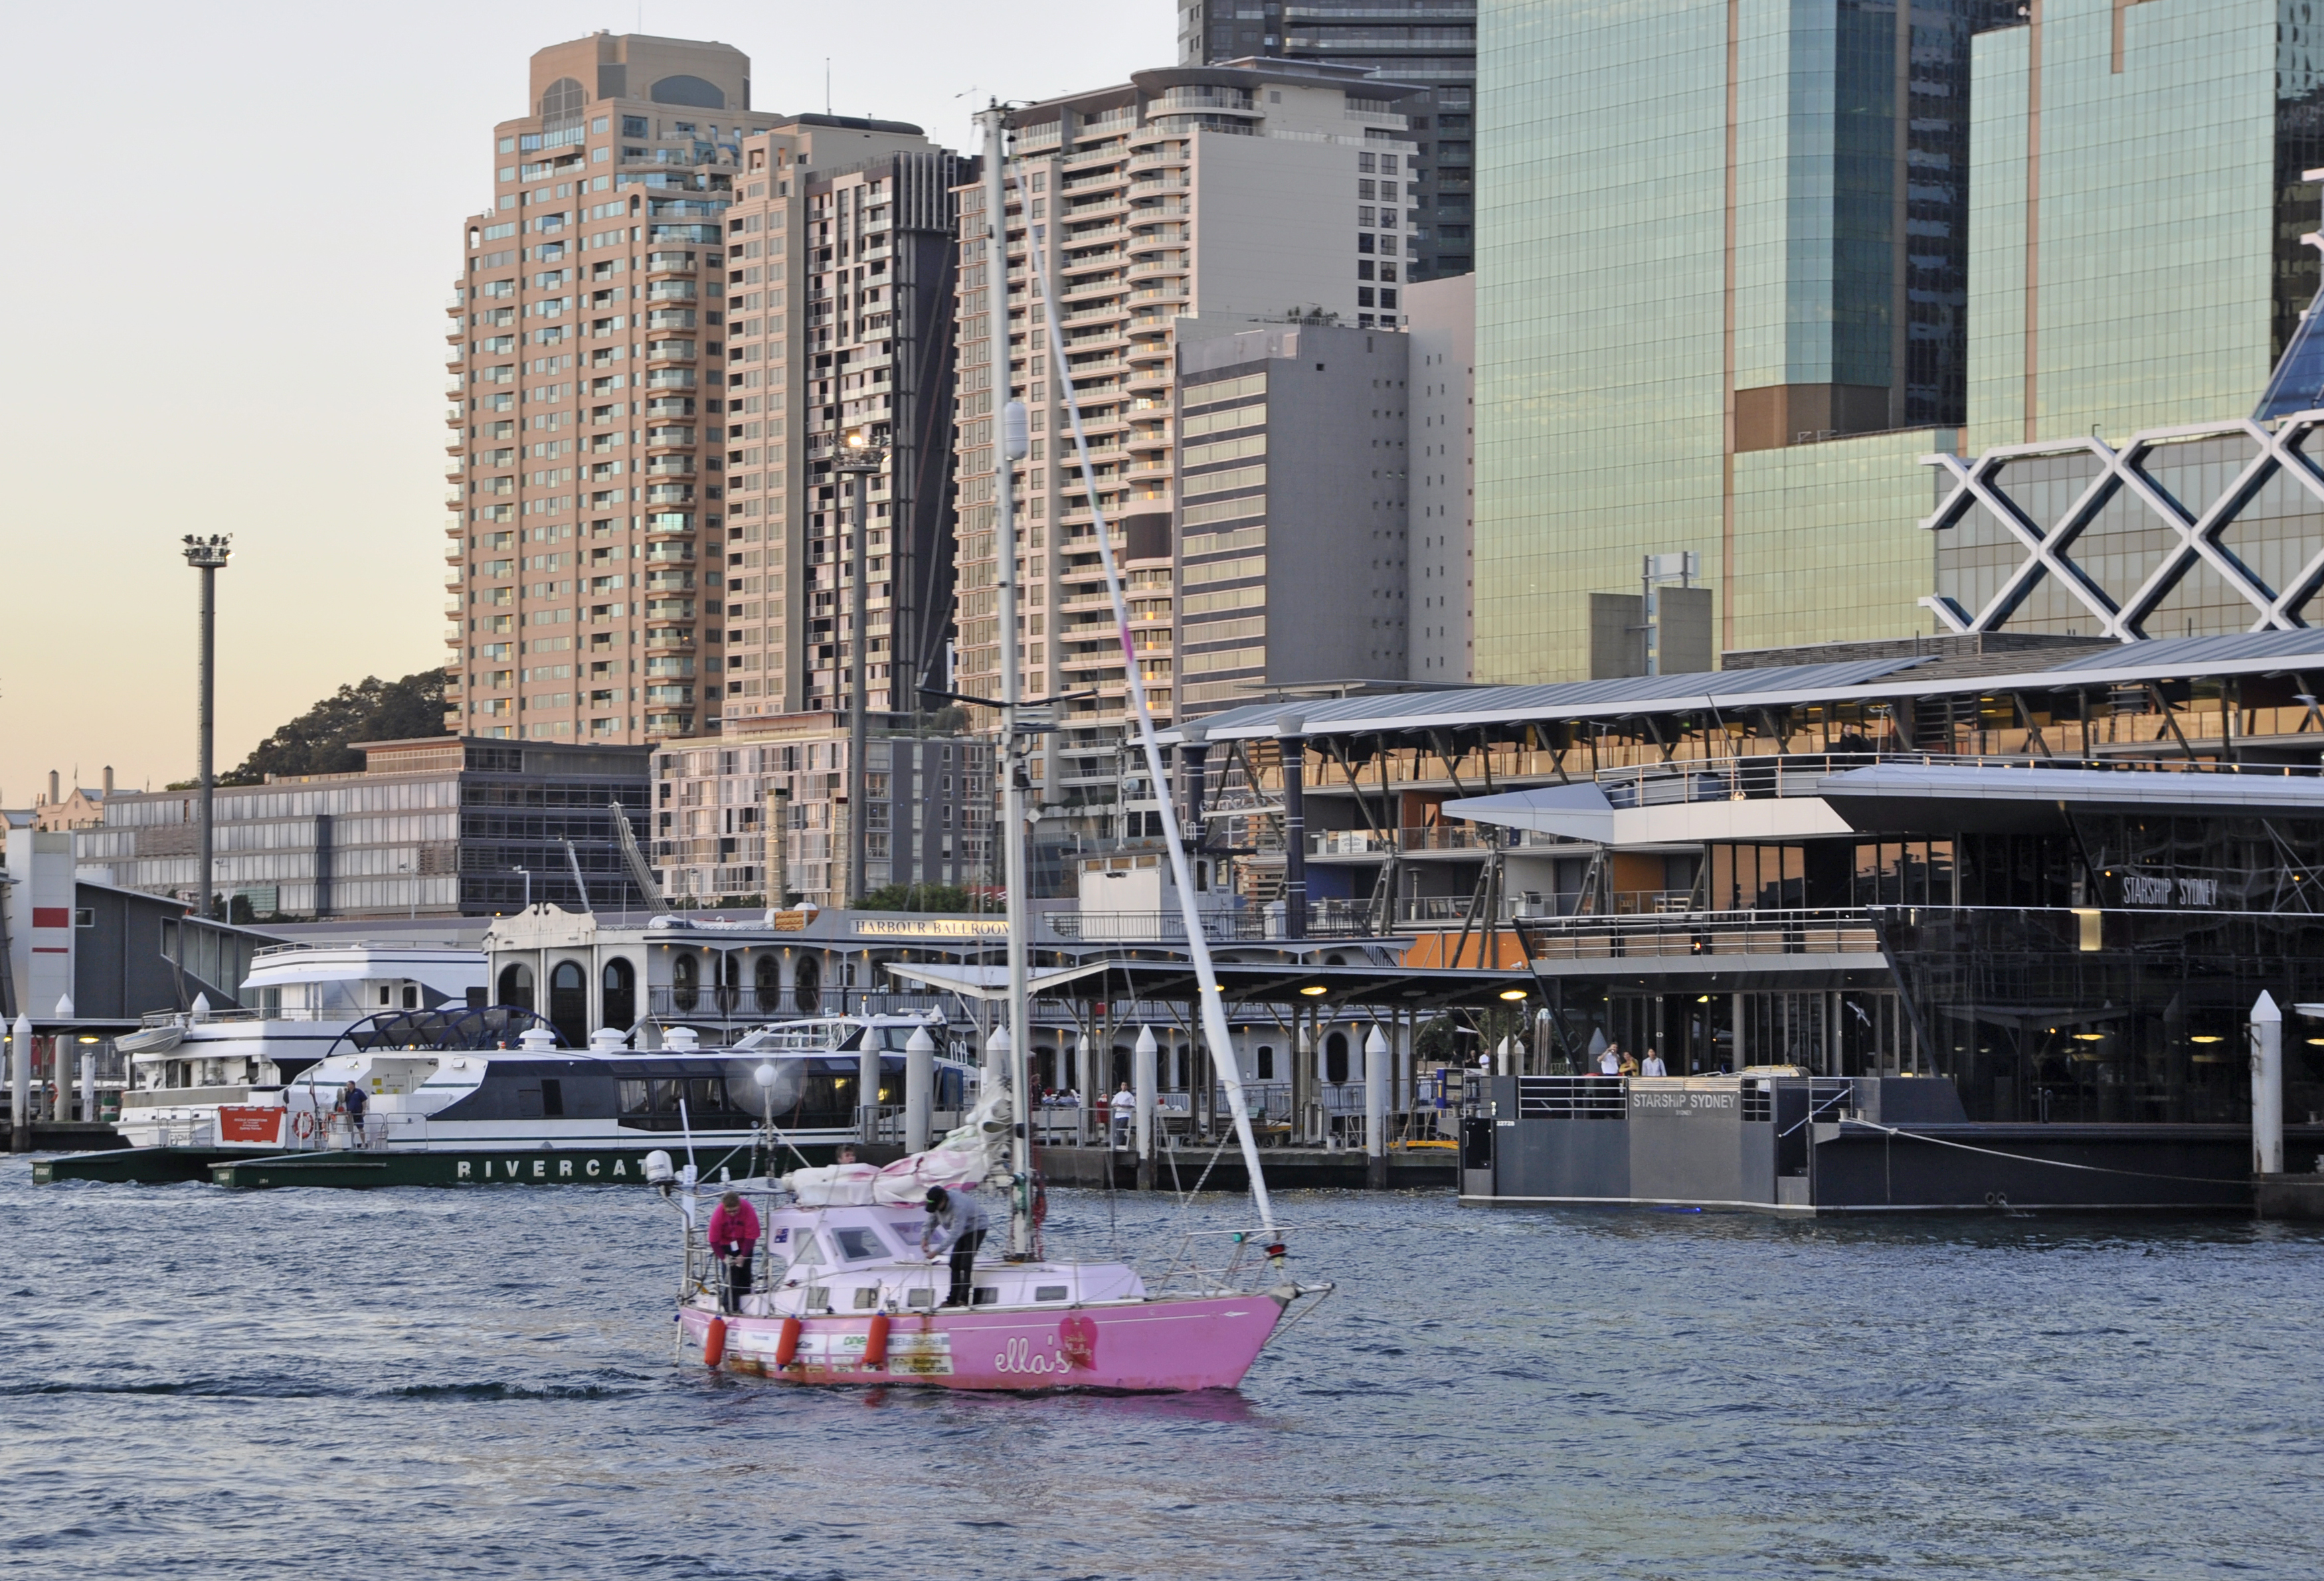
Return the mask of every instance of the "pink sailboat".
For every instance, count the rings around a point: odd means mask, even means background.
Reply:
[[[955,699],[1000,709],[1005,753],[1001,823],[1009,914],[1006,1056],[988,1062],[981,1101],[959,1130],[883,1169],[845,1164],[798,1170],[765,1185],[764,1238],[747,1291],[729,1289],[697,1227],[695,1171],[649,1159],[650,1175],[685,1209],[687,1263],[676,1318],[678,1351],[709,1365],[807,1384],[912,1384],[981,1390],[1194,1391],[1238,1385],[1268,1340],[1330,1292],[1330,1284],[1303,1285],[1290,1279],[1200,917],[1185,842],[1170,797],[1161,797],[1161,817],[1209,1043],[1247,1169],[1255,1227],[1188,1238],[1151,1282],[1126,1262],[1049,1259],[1041,1242],[1043,1202],[1023,1096],[1029,1091],[1024,791],[1030,783],[1026,760],[1043,732],[1056,729],[1056,699],[1023,701],[1017,645],[1002,642],[1001,696]],[[923,1202],[931,1185],[1005,1200],[1009,1227],[1006,1254],[978,1262],[960,1305],[947,1264],[922,1252]],[[987,304],[993,345],[1007,345],[1009,259],[1001,217],[1006,202],[1005,114],[997,105],[984,113]],[[1019,629],[1011,464],[1028,454],[1028,417],[1021,400],[1003,402],[994,516],[999,629]],[[1122,651],[1126,693],[1153,785],[1167,785],[1107,521],[1096,508],[1095,536]],[[1093,510],[1101,502],[1051,290],[1041,282],[1048,343]],[[868,429],[846,437],[857,470],[880,466],[879,435]],[[759,1074],[770,1091],[779,1074],[769,1064]]]

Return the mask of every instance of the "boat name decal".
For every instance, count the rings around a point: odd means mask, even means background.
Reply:
[[[1073,1364],[1064,1350],[1054,1346],[1047,1356],[1032,1355],[1032,1340],[1022,1337],[1007,1339],[1002,1352],[996,1354],[993,1365],[997,1373],[1042,1375],[1065,1373]]]
[[[483,1180],[570,1180],[575,1178],[575,1160],[569,1157],[557,1157],[554,1178],[549,1173],[549,1158],[506,1161],[500,1174],[495,1175],[493,1159],[481,1160]],[[604,1161],[594,1157],[581,1162],[581,1174],[590,1179],[599,1179],[604,1171]],[[474,1161],[463,1159],[456,1161],[456,1179],[464,1181],[476,1178]],[[626,1161],[618,1157],[613,1161],[609,1178],[628,1179]],[[530,1166],[529,1178],[524,1166],[529,1161]]]

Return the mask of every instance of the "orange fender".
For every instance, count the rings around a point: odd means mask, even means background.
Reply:
[[[802,1324],[797,1316],[788,1316],[783,1319],[779,1330],[775,1359],[778,1367],[788,1367],[794,1364],[800,1341]]]
[[[876,1369],[884,1367],[887,1357],[890,1323],[890,1316],[885,1311],[875,1314],[871,1319],[862,1360],[863,1367]]]
[[[714,1316],[706,1332],[703,1352],[703,1359],[706,1365],[714,1369],[720,1366],[725,1350],[727,1333],[727,1325],[723,1316]]]

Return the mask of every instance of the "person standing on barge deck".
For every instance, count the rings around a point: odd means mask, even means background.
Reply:
[[[988,1220],[984,1209],[970,1190],[932,1185],[925,1200],[928,1216],[921,1241],[923,1253],[931,1258],[949,1253],[950,1287],[946,1307],[972,1306],[973,1260],[986,1236]]]
[[[709,1244],[724,1266],[721,1309],[731,1314],[740,1314],[752,1284],[752,1258],[761,1227],[754,1209],[736,1190],[727,1190],[713,1212],[708,1227]]]

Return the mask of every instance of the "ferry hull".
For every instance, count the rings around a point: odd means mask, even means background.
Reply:
[[[877,1368],[862,1365],[871,1317],[819,1317],[804,1320],[795,1362],[786,1368],[776,1362],[783,1322],[776,1318],[727,1317],[721,1368],[796,1383],[845,1386],[923,1386],[982,1391],[1173,1393],[1239,1386],[1279,1320],[1286,1302],[1272,1292],[1230,1296],[1151,1300],[1127,1304],[1043,1310],[912,1312],[890,1317],[887,1362]],[[701,1362],[714,1313],[690,1306],[677,1313],[680,1355]]]
[[[309,1153],[268,1150],[168,1147],[132,1148],[38,1161],[34,1166],[36,1182],[78,1181],[114,1183],[162,1183],[198,1181],[240,1189],[309,1187],[618,1185],[645,1184],[644,1158],[654,1148],[678,1152],[666,1138],[655,1137],[650,1144],[625,1146],[581,1143],[553,1148],[521,1144],[497,1148],[346,1150]],[[715,1183],[722,1168],[739,1181],[764,1172],[766,1158],[745,1144],[703,1145],[696,1149],[707,1178]],[[809,1159],[836,1151],[826,1144],[801,1149]]]

